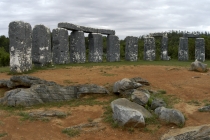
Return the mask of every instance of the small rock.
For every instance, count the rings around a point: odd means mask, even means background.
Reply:
[[[151,104],[151,109],[154,110],[159,107],[166,107],[166,103],[161,99],[157,99],[157,98],[153,100]]]
[[[149,86],[150,84],[148,81],[142,78],[138,77],[135,77],[130,79],[132,82],[140,83],[140,84]]]
[[[205,106],[198,109],[200,112],[210,112],[210,105],[206,106]]]
[[[131,96],[131,100],[136,103],[140,105],[145,106],[147,103],[149,99],[150,95],[138,90],[134,90],[134,91]]]
[[[190,70],[195,71],[201,72],[205,72],[209,69],[207,69],[207,64],[205,64],[199,61],[195,60],[196,61],[191,63],[191,67]]]

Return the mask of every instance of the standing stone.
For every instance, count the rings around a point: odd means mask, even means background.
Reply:
[[[31,50],[32,48],[32,29],[30,24],[22,21],[14,21],[9,23],[9,36],[10,44],[9,42],[10,50],[10,71],[16,73],[20,73],[25,72],[31,70],[32,66]]]
[[[120,61],[120,47],[119,38],[117,36],[113,35],[108,35],[107,38],[107,61],[110,62]]]
[[[204,62],[205,60],[205,42],[204,38],[196,38],[195,47],[195,59],[197,59],[199,61]]]
[[[88,37],[89,39],[89,62],[102,62],[103,58],[102,56],[103,54],[103,39],[101,34],[91,33],[90,33]]]
[[[153,37],[145,37],[144,40],[144,60],[148,60],[151,61],[155,60],[156,55],[155,48],[156,50],[155,43],[155,38]]]
[[[86,59],[86,52],[85,41],[84,32],[82,31],[72,31],[70,37],[70,62],[73,63],[85,63]]]
[[[69,43],[68,34],[68,30],[61,28],[55,28],[57,29],[53,29],[52,34],[52,46],[53,44],[52,49],[53,56],[52,60],[53,58],[53,63],[58,64],[66,64],[70,62],[69,51]]]
[[[50,29],[43,25],[36,25],[33,29],[32,47],[32,61],[35,66],[44,66],[48,65],[52,63],[52,59],[51,44],[51,33]]]
[[[187,61],[188,59],[188,38],[180,37],[179,41],[179,45],[178,60],[181,61]]]
[[[137,61],[138,59],[138,37],[128,36],[127,38],[126,36],[125,42],[126,40],[125,53],[125,60],[128,61]]]
[[[168,37],[167,36],[163,36],[162,38],[161,49],[161,60],[169,60],[168,51]]]

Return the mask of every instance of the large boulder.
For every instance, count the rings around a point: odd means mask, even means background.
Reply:
[[[126,78],[123,79],[114,83],[113,90],[114,93],[120,93],[127,90],[131,89],[135,89],[143,85],[141,85],[141,84],[136,82],[132,82],[130,79]]]
[[[145,106],[147,103],[150,97],[150,95],[142,91],[138,90],[134,90],[134,91],[131,95],[131,100],[136,103],[140,105]]]
[[[196,61],[191,63],[191,67],[190,70],[195,71],[201,72],[205,72],[209,69],[207,69],[207,64],[205,64],[199,61],[195,60]]]
[[[163,107],[159,107],[155,109],[155,114],[158,115],[159,119],[167,123],[170,123],[175,124],[179,126],[183,126],[185,123],[185,118],[183,114],[178,110],[174,109],[170,109]]]
[[[208,124],[209,125],[195,126],[187,127],[180,129],[173,129],[168,132],[169,133],[164,134],[161,138],[161,140],[209,140],[210,138],[210,125]]]

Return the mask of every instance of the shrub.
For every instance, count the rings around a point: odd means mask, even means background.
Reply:
[[[10,60],[9,52],[8,54],[3,47],[0,47],[0,66],[9,66]]]

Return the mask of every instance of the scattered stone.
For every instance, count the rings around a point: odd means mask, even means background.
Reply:
[[[120,61],[120,47],[119,38],[117,36],[113,35],[108,35],[107,38],[107,61],[109,62],[113,62]]]
[[[205,42],[204,38],[196,38],[195,45],[195,59],[197,59],[199,61],[204,62],[205,60]]]
[[[191,67],[190,70],[193,71],[203,72],[207,72],[208,71],[207,66],[207,64],[205,64],[196,60],[194,60],[196,61],[191,63]]]
[[[209,105],[202,107],[198,109],[200,112],[210,112],[210,105]]]
[[[26,72],[32,69],[32,58],[31,54],[32,44],[32,32],[31,25],[22,21],[14,21],[9,23],[9,38],[10,56],[10,71],[16,73],[21,73]]]
[[[86,52],[85,41],[84,32],[80,31],[72,31],[70,37],[70,62],[73,63],[85,63],[86,59]]]
[[[183,126],[185,123],[185,119],[183,114],[179,111],[175,109],[170,109],[163,107],[159,107],[155,109],[155,114],[158,115],[159,119],[167,123],[171,123],[175,124],[179,126]]]
[[[0,80],[0,88],[5,87],[7,87],[7,82],[8,84],[9,80]]]
[[[52,59],[54,64],[68,64],[70,62],[69,47],[69,40],[68,31],[66,29],[58,28],[57,29],[53,29],[52,34],[52,54],[53,58]]]
[[[155,60],[156,54],[155,39],[154,37],[145,37],[144,40],[144,60],[153,61]]]
[[[43,25],[36,25],[33,29],[32,46],[32,61],[35,66],[44,66],[48,65],[52,63],[51,43],[51,33],[50,29]]]
[[[146,92],[143,92],[138,90],[134,90],[134,91],[131,95],[131,100],[136,103],[140,105],[145,106],[147,104],[150,97],[150,95],[145,93]]]
[[[134,78],[129,79],[133,82],[139,83],[143,85],[149,86],[150,84],[148,81],[142,78],[138,77],[134,77]]]
[[[180,61],[187,61],[188,59],[188,38],[180,37],[179,40],[179,44],[178,59]]]
[[[130,61],[137,61],[138,59],[138,37],[128,36],[125,38],[126,45],[125,48],[125,60]]]
[[[113,90],[114,93],[122,93],[122,91],[125,91],[131,89],[135,89],[141,86],[143,86],[139,83],[133,82],[127,78],[125,78],[121,80],[114,83]]]
[[[151,105],[151,109],[154,110],[159,107],[166,107],[166,103],[161,99],[156,98],[152,101]]]
[[[67,116],[67,113],[61,111],[55,110],[49,110],[45,111],[41,110],[42,111],[34,111],[29,113],[29,116],[37,118],[47,118],[51,117],[64,118]]]
[[[208,124],[209,125],[195,126],[187,127],[180,129],[173,129],[168,132],[169,133],[164,134],[161,138],[161,140],[209,140],[210,138],[210,125]]]

